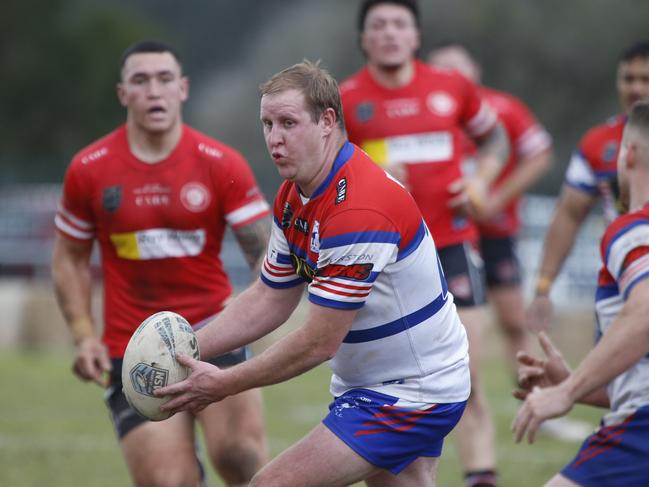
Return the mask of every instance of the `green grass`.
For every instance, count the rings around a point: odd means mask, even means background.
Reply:
[[[70,352],[21,352],[3,350],[0,356],[0,486],[17,487],[121,486],[131,484],[103,403],[103,393],[97,386],[78,382],[70,372]],[[485,377],[493,414],[497,423],[499,467],[503,486],[540,486],[562,467],[577,451],[580,443],[565,443],[541,437],[535,445],[515,445],[508,428],[517,407],[517,401],[510,396],[511,378],[498,358],[500,349],[493,345],[485,358]],[[265,388],[267,430],[271,454],[277,454],[307,432],[325,415],[330,398],[328,394],[329,370],[322,366],[287,383]],[[460,486],[460,471],[452,441],[448,440],[440,466],[438,486]],[[571,412],[571,417],[585,419],[595,425],[602,411],[580,407]],[[212,486],[222,485],[211,473]]]

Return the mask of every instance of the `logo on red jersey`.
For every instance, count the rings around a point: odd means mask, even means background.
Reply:
[[[287,201],[284,206],[282,215],[281,226],[284,230],[290,227],[292,216],[293,218],[293,211],[289,203]]]
[[[342,277],[355,280],[364,281],[368,279],[373,268],[374,263],[368,263],[364,264],[357,264],[349,265],[331,264],[317,270],[317,276],[330,277]]]
[[[309,224],[307,220],[300,218],[296,218],[294,222],[294,228],[306,235],[310,234],[309,233]]]
[[[109,212],[113,212],[117,210],[121,205],[122,195],[122,186],[112,186],[106,188],[103,190],[102,203],[104,209]]]
[[[363,102],[358,105],[356,109],[356,116],[359,122],[362,123],[368,122],[370,120],[374,117],[374,104],[370,102]]]
[[[184,185],[180,194],[181,201],[187,210],[194,212],[199,212],[205,210],[208,206],[210,202],[210,194],[207,188],[203,184],[196,182],[191,182]]]
[[[296,274],[308,282],[312,282],[313,278],[316,274],[316,270],[309,265],[304,258],[300,257],[293,253],[291,253],[290,256],[292,265],[295,270]]]
[[[337,195],[335,200],[335,204],[337,205],[345,201],[346,200],[347,190],[347,183],[346,178],[341,178],[343,179],[339,180],[336,186],[337,191]]]
[[[426,101],[428,109],[433,113],[439,116],[446,117],[451,115],[457,110],[457,104],[454,98],[446,92],[436,91],[429,94]]]
[[[612,142],[607,143],[603,148],[601,157],[603,162],[609,163],[616,162],[617,160],[618,147],[618,143],[614,141],[610,141]]]

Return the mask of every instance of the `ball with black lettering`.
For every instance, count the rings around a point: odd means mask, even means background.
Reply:
[[[153,394],[156,389],[182,381],[189,375],[189,370],[177,362],[175,356],[178,351],[200,360],[197,338],[190,324],[179,314],[168,311],[163,311],[154,314],[144,320],[131,337],[125,351],[122,368],[122,381],[124,393],[131,407],[141,415],[153,421],[159,421],[169,418],[172,413],[160,411],[159,406],[168,400],[168,397],[157,397]]]

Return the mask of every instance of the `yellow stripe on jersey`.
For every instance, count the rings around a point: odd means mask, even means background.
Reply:
[[[384,166],[388,164],[388,145],[386,139],[371,139],[363,142],[361,147],[369,156],[374,162],[381,166]]]
[[[115,248],[118,257],[133,260],[140,260],[140,255],[138,246],[136,233],[131,232],[127,233],[110,234],[110,238]]]

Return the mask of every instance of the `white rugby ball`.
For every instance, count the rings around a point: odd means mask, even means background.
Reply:
[[[200,360],[197,338],[190,324],[181,315],[168,311],[163,311],[154,314],[144,320],[131,337],[124,354],[122,369],[122,381],[124,393],[131,407],[141,415],[153,421],[160,421],[168,418],[173,413],[160,411],[159,406],[167,401],[169,397],[157,397],[153,395],[156,389],[182,381],[189,375],[189,369],[177,362],[175,356],[177,351]]]

